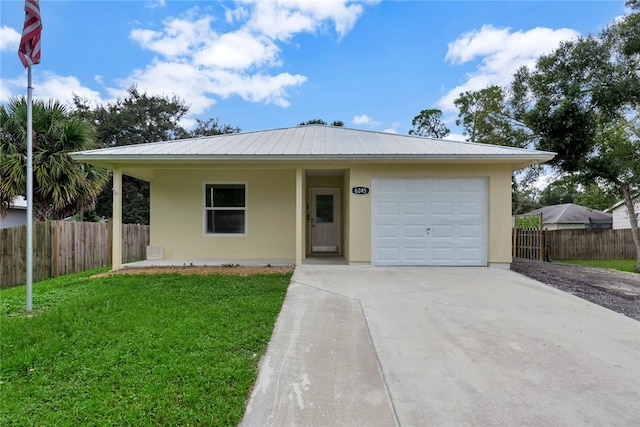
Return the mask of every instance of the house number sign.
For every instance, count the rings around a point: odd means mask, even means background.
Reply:
[[[359,186],[352,188],[352,193],[356,195],[365,195],[369,194],[370,190],[369,187]]]

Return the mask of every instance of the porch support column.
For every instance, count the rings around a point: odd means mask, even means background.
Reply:
[[[113,199],[112,242],[112,270],[114,271],[122,268],[122,171],[116,168],[113,172]]]
[[[296,242],[295,247],[296,265],[301,265],[303,257],[303,242],[304,230],[303,232],[304,216],[303,171],[301,168],[296,168],[296,191],[295,202],[296,212],[295,216],[296,220],[296,235],[295,233]]]

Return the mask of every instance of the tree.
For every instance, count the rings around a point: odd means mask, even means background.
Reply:
[[[408,134],[413,135],[436,138],[444,138],[449,135],[450,131],[442,121],[442,111],[438,109],[424,109],[412,120],[413,129],[409,130]]]
[[[327,125],[327,122],[322,119],[313,119],[309,120],[299,123],[299,126],[314,125]]]
[[[322,119],[312,119],[299,123],[299,126],[314,125],[328,125],[328,123]],[[344,126],[344,122],[339,120],[335,120],[329,125],[332,126],[338,127],[342,127]]]
[[[240,133],[240,127],[234,127],[228,124],[220,125],[218,118],[210,118],[206,120],[197,119],[196,120],[196,126],[190,131],[183,130],[181,133],[176,131],[177,138],[190,138],[210,136],[233,133]]]
[[[463,134],[469,136],[469,141],[474,142],[523,148],[529,146],[535,138],[529,127],[522,121],[517,98],[512,97],[505,89],[495,85],[476,91],[468,91],[461,94],[454,102],[459,111],[458,118],[455,124],[463,126]]]
[[[546,206],[570,203],[575,203],[575,200],[579,192],[579,184],[574,176],[568,175],[554,181],[547,185],[548,186],[541,191],[539,201],[541,206]]]
[[[512,213],[515,215],[524,214],[541,207],[539,200],[539,191],[531,185],[521,184],[512,175]]]
[[[91,126],[78,118],[72,117],[61,103],[53,101],[34,100],[32,109],[33,145],[33,214],[35,220],[61,219],[86,209],[92,209],[98,195],[108,180],[107,171],[97,167],[73,161],[68,153],[72,152],[97,148]],[[27,103],[24,97],[10,100],[7,106],[0,106],[0,214],[5,215],[9,206],[17,196],[26,196],[27,110]]]
[[[640,104],[640,52],[629,47],[639,35],[629,30],[636,24],[638,13],[615,22],[599,34],[564,43],[551,54],[540,57],[533,69],[523,68],[516,73],[513,88],[520,92],[518,98],[527,101],[523,114],[524,120],[538,137],[537,148],[558,152],[552,163],[561,171],[576,174],[583,183],[600,181],[615,188],[629,210],[632,233],[638,256],[636,270],[640,273],[640,240],[632,197],[640,191],[640,143],[638,111]]]
[[[227,125],[221,125],[216,117],[205,120],[196,119],[196,126],[190,131],[180,126],[180,121],[188,111],[189,107],[178,97],[158,96],[139,92],[134,85],[127,90],[127,96],[105,105],[90,106],[87,101],[74,95],[75,115],[92,123],[96,131],[97,141],[104,147],[138,144],[171,140],[179,138],[201,137],[227,133],[237,133],[241,129]],[[132,223],[149,224],[149,183],[129,176],[124,176],[122,184],[123,190],[123,223]],[[100,217],[110,217],[112,213],[112,179],[98,197],[95,212]]]
[[[583,187],[585,188],[575,196],[574,203],[579,205],[603,211],[614,205],[619,199],[615,192],[612,189],[610,185],[599,184],[598,182],[593,182]]]

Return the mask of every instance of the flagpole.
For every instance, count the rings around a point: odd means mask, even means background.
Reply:
[[[29,64],[28,69],[27,114],[27,205],[27,223],[26,266],[26,308],[27,312],[32,312],[32,295],[33,251],[33,174],[32,153],[33,149],[32,145],[32,90],[32,68]]]

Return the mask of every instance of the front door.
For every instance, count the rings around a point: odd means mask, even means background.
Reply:
[[[311,253],[339,253],[340,235],[340,189],[311,189],[310,192],[310,239]]]

